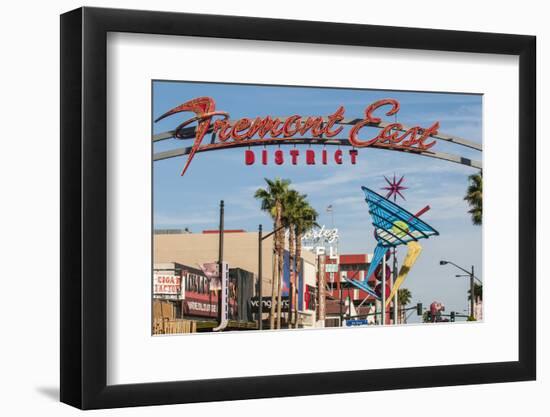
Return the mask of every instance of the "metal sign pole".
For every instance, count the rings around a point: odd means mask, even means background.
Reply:
[[[218,326],[213,329],[213,331],[222,331],[227,327],[228,323],[228,270],[228,265],[226,270],[223,260],[224,240],[224,201],[220,200],[220,213],[219,236],[219,249],[218,270],[218,274],[221,285],[221,290],[218,299],[218,312],[219,322]]]
[[[474,267],[472,264],[471,268],[470,279],[470,313],[472,318],[475,319],[475,313],[474,308],[475,310],[474,304],[475,300],[475,296],[474,291],[475,293],[474,273]]]
[[[394,325],[398,324],[398,291],[396,291],[394,295],[393,304],[393,323]],[[392,281],[392,290],[394,285],[397,278],[397,264],[396,253],[396,249],[394,246],[393,251],[393,260]]]
[[[222,302],[223,296],[223,276],[222,278],[223,270],[223,258],[224,222],[224,201],[222,200],[220,201],[219,224],[219,240],[218,263],[218,275],[220,280],[221,288],[218,298],[218,315],[220,326],[223,320]]]
[[[384,253],[382,260],[382,291],[381,316],[381,320],[380,322],[382,326],[385,325],[386,317],[386,253]]]
[[[343,323],[344,319],[343,320],[344,314],[343,306],[344,308],[343,291],[342,282],[340,279],[338,283],[339,287],[339,291],[340,311],[340,327],[343,327]]]
[[[258,256],[258,298],[259,302],[258,313],[258,329],[262,331],[263,325],[262,320],[263,316],[262,283],[262,241],[263,243],[262,234],[262,226],[260,223],[258,231],[258,245],[259,249]]]

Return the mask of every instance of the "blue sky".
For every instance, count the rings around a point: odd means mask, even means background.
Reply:
[[[414,302],[422,302],[426,305],[435,300],[443,302],[448,310],[462,312],[468,308],[467,299],[468,279],[454,277],[458,272],[450,266],[440,267],[439,259],[447,259],[466,267],[473,265],[481,279],[482,253],[482,227],[472,225],[463,198],[467,185],[467,176],[477,171],[471,168],[427,157],[369,148],[359,150],[357,165],[351,165],[346,158],[341,166],[336,164],[308,166],[303,161],[294,166],[288,162],[279,166],[270,161],[267,166],[257,163],[251,166],[244,165],[244,147],[196,154],[184,177],[180,176],[186,157],[154,162],[154,228],[189,228],[194,232],[217,227],[219,200],[224,199],[226,208],[226,228],[255,231],[261,222],[266,230],[272,225],[270,220],[253,197],[254,190],[264,186],[264,178],[280,177],[290,179],[294,188],[307,194],[310,202],[320,214],[319,223],[331,226],[331,218],[324,208],[331,204],[334,208],[334,222],[340,233],[340,253],[372,253],[376,242],[373,237],[371,221],[361,188],[362,184],[377,191],[386,184],[383,176],[405,175],[404,186],[409,187],[404,193],[406,200],[397,202],[414,213],[429,203],[432,209],[421,217],[440,232],[440,236],[422,241],[423,252],[403,285],[411,290]],[[402,124],[428,127],[435,121],[440,121],[440,132],[459,136],[478,143],[482,141],[482,95],[288,87],[154,81],[152,120],[170,109],[192,98],[203,96],[214,97],[217,110],[228,111],[233,120],[242,117],[304,115],[330,115],[342,104],[346,109],[346,118],[363,117],[365,107],[380,98],[395,98],[402,104],[396,120]],[[432,149],[478,160],[483,159],[480,152],[439,141]],[[184,114],[167,118],[153,125],[153,132],[158,133],[173,129],[191,114]],[[171,139],[154,144],[154,152],[191,145],[190,141],[180,141]],[[405,256],[405,248],[400,248],[397,253],[400,260]],[[267,147],[271,159],[276,147]],[[286,158],[290,147],[282,146]],[[320,155],[321,146],[312,148]],[[328,146],[329,156],[336,149]],[[261,148],[252,148],[258,155]],[[388,120],[379,110],[378,115]]]

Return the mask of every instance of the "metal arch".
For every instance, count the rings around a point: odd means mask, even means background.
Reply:
[[[296,139],[286,139],[259,139],[243,140],[242,142],[232,143],[230,148],[248,147],[253,147],[269,145],[285,145],[308,144],[317,144],[339,146],[353,147],[349,140],[345,139],[300,138]],[[378,144],[368,146],[371,148],[389,150],[409,153],[439,159],[468,166],[478,169],[482,169],[482,162],[474,160],[457,155],[427,150],[421,151],[416,148],[408,149],[410,150],[392,148]],[[156,153],[152,156],[154,161],[158,161],[176,157],[188,155],[193,147],[190,146]],[[211,143],[202,148],[197,148],[197,153],[221,149],[229,148],[225,143]]]
[[[443,133],[439,133],[436,135],[432,135],[431,137],[458,145],[470,148],[475,150],[482,151],[482,145],[456,136]],[[176,131],[172,130],[153,135],[152,141],[155,142],[173,138]],[[195,137],[195,127],[189,127],[181,130],[180,131],[181,138],[177,139],[191,139]],[[366,126],[382,129],[393,123],[381,121],[380,123],[368,123]],[[354,125],[363,119],[355,118],[357,119],[345,119],[338,122],[336,124],[347,125]],[[403,125],[402,124],[400,129],[395,128],[392,130],[397,130],[403,132],[407,131],[411,127]],[[283,123],[289,116],[279,117],[279,118]],[[324,122],[328,121],[328,117],[322,117]],[[212,125],[207,132],[208,133],[213,131]],[[229,120],[228,123],[234,123],[234,120]]]

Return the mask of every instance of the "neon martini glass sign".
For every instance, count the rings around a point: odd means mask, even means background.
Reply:
[[[375,232],[377,243],[366,276],[367,280],[374,273],[381,262],[385,262],[385,257],[388,249],[407,244],[410,252],[408,266],[406,257],[404,267],[400,273],[390,296],[385,300],[387,304],[403,281],[406,275],[420,253],[421,248],[418,244],[419,240],[439,235],[439,231],[417,217],[430,208],[428,206],[415,215],[409,212],[402,207],[366,187],[360,187],[365,195]],[[364,282],[352,280],[347,281],[370,294],[377,299],[381,298]]]
[[[198,122],[194,134],[195,139],[181,174],[184,175],[197,152],[213,149],[220,149],[248,145],[286,141],[290,142],[297,137],[307,135],[314,139],[321,138],[333,138],[342,132],[343,126],[337,125],[344,120],[345,109],[342,105],[333,113],[327,116],[304,116],[296,114],[286,118],[267,116],[251,118],[246,117],[231,121],[228,112],[217,111],[214,99],[210,97],[198,97],[173,108],[157,118],[155,122],[182,112],[190,112],[196,115],[179,124],[174,131],[174,137],[181,139],[186,138],[186,129],[191,123]],[[373,137],[366,139],[360,139],[359,134],[364,127],[380,124],[381,119],[373,114],[377,109],[386,108],[385,116],[396,115],[400,109],[400,104],[396,99],[389,98],[376,101],[366,107],[363,118],[355,120],[348,134],[349,143],[356,148],[362,148],[373,146],[412,152],[420,152],[429,149],[437,142],[429,137],[437,135],[439,127],[439,121],[426,128],[416,126],[410,127],[402,133],[403,127],[400,123],[389,123]],[[203,143],[203,139],[209,132],[217,138],[217,142]]]

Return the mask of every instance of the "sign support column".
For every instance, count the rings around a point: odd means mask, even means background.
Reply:
[[[398,324],[398,301],[399,303],[398,295],[398,291],[396,291],[394,295],[393,304],[393,323],[394,325]],[[393,257],[392,278],[392,290],[394,285],[397,278],[397,264],[396,253],[396,249],[394,246],[393,251]]]
[[[262,289],[262,244],[263,241],[262,236],[262,226],[260,223],[258,230],[258,245],[259,249],[258,256],[258,298],[259,302],[258,307],[258,329],[262,331],[263,325],[262,320],[263,316]]]
[[[219,248],[218,271],[218,275],[221,285],[221,290],[218,297],[218,311],[219,325],[212,330],[215,331],[219,331],[223,330],[227,327],[228,321],[228,272],[225,267],[223,260],[224,238],[224,201],[220,200],[220,213],[219,236]]]
[[[474,273],[474,267],[472,264],[471,268],[470,279],[470,313],[472,318],[475,319],[475,309],[474,305],[475,301],[475,296],[474,291],[475,293]]]
[[[382,260],[382,292],[381,296],[382,300],[381,307],[381,320],[380,322],[382,326],[386,324],[386,253],[384,253]]]

